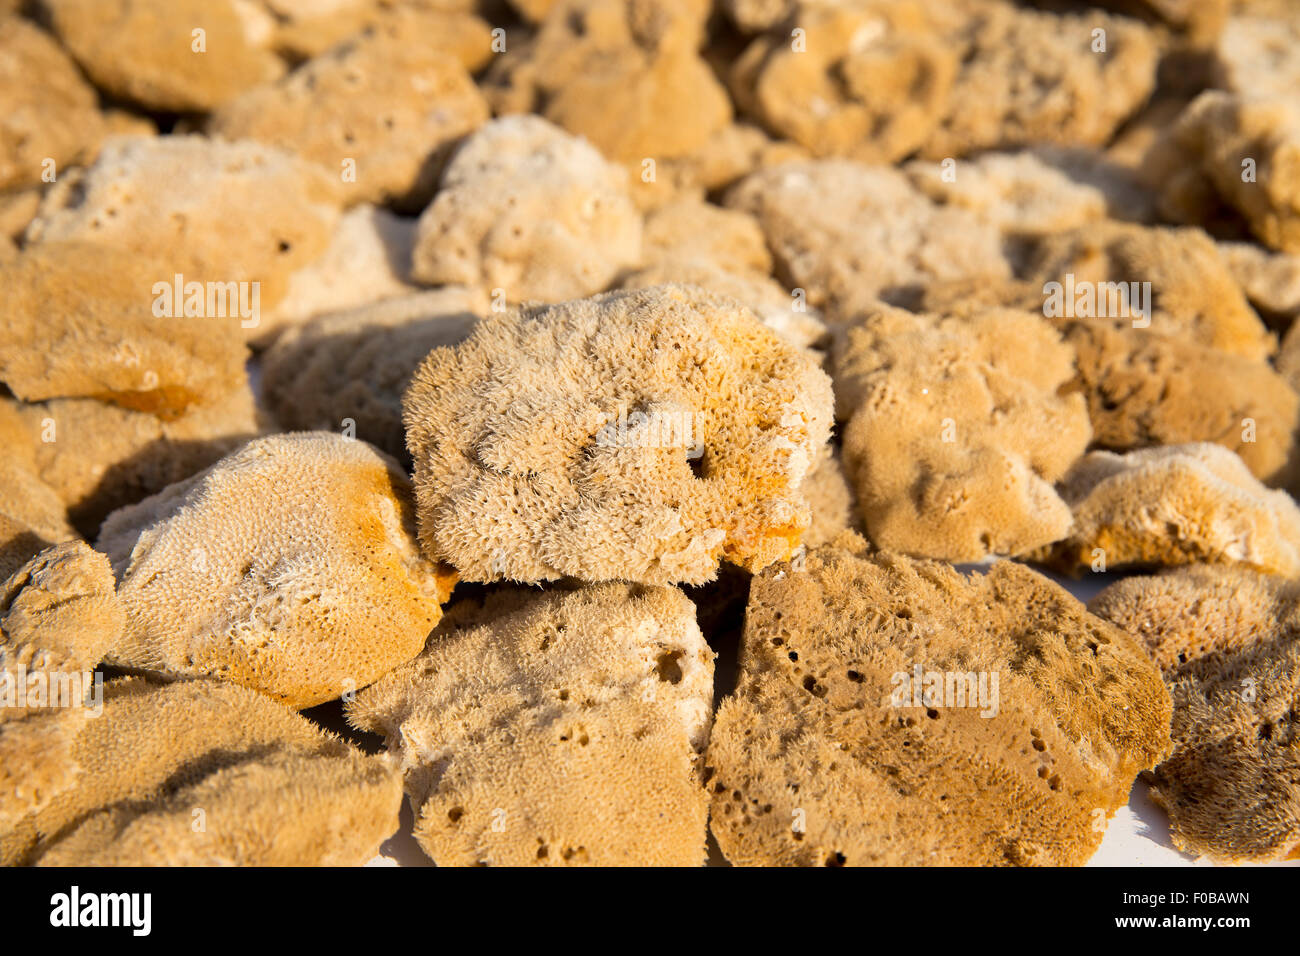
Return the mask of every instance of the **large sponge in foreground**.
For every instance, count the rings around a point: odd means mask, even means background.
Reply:
[[[439,619],[452,577],[421,557],[415,540],[407,478],[394,461],[363,442],[314,431],[258,439],[190,479],[108,517],[97,543],[113,563],[128,621],[124,637],[108,656],[114,664],[175,676],[210,675],[255,688],[295,707],[311,706],[367,684],[416,654]]]
[[[1131,636],[1086,612],[1067,592],[1022,565],[1000,562],[985,575],[961,576],[949,566],[882,553],[868,557],[862,539],[847,533],[836,544],[808,552],[802,572],[786,564],[754,579],[749,599],[738,689],[718,710],[707,758],[714,835],[729,861],[749,865],[1070,865],[1083,863],[1099,845],[1107,817],[1125,802],[1136,773],[1157,763],[1169,747],[1170,700],[1157,671]]]
[[[690,287],[664,286],[494,315],[480,322],[467,342],[433,350],[417,372],[404,398],[403,414],[414,467],[421,543],[427,555],[453,564],[467,580],[628,580],[647,584],[700,583],[714,578],[721,557],[754,571],[791,555],[810,519],[798,486],[828,438],[832,411],[831,384],[810,358],[734,301]]]
[[[694,606],[679,590],[610,583],[576,590],[529,591],[505,589],[454,605],[420,657],[363,692],[347,708],[351,723],[383,733],[401,756],[421,847],[440,865],[698,865],[704,862],[708,798],[701,784],[699,761],[708,734],[714,659],[696,623]]]
[[[83,707],[55,710],[0,725],[0,754],[26,753],[19,778],[48,781],[35,800],[14,802],[9,791],[0,795],[0,864],[46,862],[61,865],[358,865],[373,857],[381,841],[397,830],[401,780],[388,758],[366,757],[349,745],[255,691],[213,681],[185,681],[159,686],[133,677],[104,685],[98,714]],[[60,742],[58,747],[23,746],[40,742]]]

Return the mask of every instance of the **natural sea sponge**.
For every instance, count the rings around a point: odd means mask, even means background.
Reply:
[[[793,42],[790,34],[776,31],[755,39],[730,68],[732,94],[744,110],[777,134],[796,141],[817,156],[840,155],[872,162],[893,162],[915,151],[929,138],[942,116],[958,66],[956,53],[932,23],[924,3],[864,0],[844,6],[816,2],[799,4],[789,22],[804,32]]]
[[[1274,328],[1289,329],[1295,318],[1300,317],[1300,255],[1272,252],[1252,243],[1236,242],[1220,242],[1218,248],[1222,259],[1251,303]],[[1279,359],[1285,348],[1284,344],[1279,351]]]
[[[761,227],[755,218],[741,211],[723,208],[697,198],[683,198],[666,204],[646,214],[643,235],[643,254],[645,261],[652,262],[672,258],[706,261],[727,272],[770,274],[772,262]]]
[[[605,289],[620,270],[635,264],[641,256],[641,218],[629,198],[625,174],[586,143],[536,116],[513,116],[490,122],[461,145],[444,172],[437,196],[420,217],[411,273],[419,280],[431,284],[461,284],[499,292],[509,301],[562,301]]]
[[[1090,603],[1090,609],[1142,638],[1164,672],[1174,703],[1172,726],[1173,753],[1154,770],[1151,796],[1169,815],[1174,845],[1184,852],[1221,863],[1264,862],[1300,857],[1300,751],[1297,747],[1300,702],[1300,598],[1295,581],[1232,567],[1193,566],[1151,577],[1129,578],[1111,585]]]
[[[726,206],[753,214],[762,227],[774,257],[777,277],[792,287],[805,289],[809,303],[816,306],[839,302],[842,309],[876,296],[889,297],[907,293],[930,282],[976,276],[1010,278],[1010,266],[1002,252],[998,229],[963,209],[938,206],[916,189],[900,170],[842,160],[823,160],[772,167],[749,175],[728,192]]]
[[[1287,99],[1255,100],[1219,91],[1208,91],[1196,99],[1180,117],[1172,135],[1190,163],[1196,165],[1213,186],[1219,196],[1242,214],[1259,240],[1271,248],[1294,253],[1300,252],[1300,113],[1293,90]]]
[[[534,582],[569,577],[590,581],[617,579],[649,584],[700,583],[714,578],[720,558],[754,571],[791,555],[810,519],[798,487],[830,433],[832,396],[829,382],[811,358],[768,328],[739,303],[690,287],[666,286],[490,315],[461,346],[434,350],[417,372],[404,400],[403,415],[414,463],[421,545],[426,554],[454,565],[466,580]]]
[[[1286,99],[1293,97],[1300,86],[1300,20],[1289,0],[1283,0],[1286,6],[1285,15],[1281,3],[1275,11],[1262,10],[1260,15],[1232,16],[1225,26],[1216,49],[1218,72],[1215,86],[1250,96]]]
[[[1049,317],[1109,320],[1122,317],[1146,324],[1149,332],[1177,336],[1237,356],[1264,360],[1277,346],[1245,297],[1209,236],[1197,228],[1150,227],[1114,222],[1092,224],[1044,237],[1035,249],[1023,277],[1034,285],[1060,284],[1060,298],[1045,305]],[[1143,283],[1149,283],[1150,295],[1144,295]],[[1149,314],[1138,314],[1144,306]]]
[[[713,832],[724,855],[737,865],[1076,865],[1085,862],[1102,840],[1101,822],[1125,802],[1134,777],[1169,751],[1170,701],[1157,671],[1131,636],[1089,613],[1066,591],[1022,565],[1000,561],[987,574],[964,577],[947,565],[886,554],[867,555],[861,538],[846,534],[833,546],[809,551],[802,570],[775,566],[754,579],[750,590],[737,691],[719,707],[706,758]]]
[[[1023,9],[1007,3],[976,4],[952,37],[960,64],[939,126],[921,151],[930,159],[961,156],[982,150],[1046,143],[1065,145],[1101,145],[1108,140],[1122,122],[1143,104],[1154,87],[1158,50],[1152,32],[1136,21],[1094,12],[1062,16]],[[1104,31],[1104,49],[1096,50],[1097,30]]]
[[[488,105],[454,51],[458,31],[465,27],[479,33],[485,55],[490,43],[487,26],[476,19],[411,11],[392,15],[340,45],[303,64],[277,84],[257,87],[220,108],[208,124],[209,133],[231,140],[250,139],[270,144],[344,174],[352,163],[353,179],[344,178],[344,194],[349,202],[392,203],[411,209],[422,208],[432,194],[440,159],[450,144],[478,127],[489,117]]]
[[[184,681],[157,687],[135,677],[104,685],[101,715],[91,716],[82,707],[0,724],[0,752],[16,751],[35,736],[63,736],[63,752],[31,751],[22,768],[25,777],[51,780],[38,799],[0,813],[0,861],[6,864],[44,862],[79,865],[222,864],[359,865],[374,856],[380,842],[397,829],[401,795],[399,775],[381,758],[365,758],[346,743],[258,693],[233,685],[210,681]]]
[[[1272,485],[1285,485],[1294,480],[1297,465],[1294,432],[1300,421],[1300,396],[1287,380],[1264,363],[1201,345],[1178,334],[1159,334],[1153,329],[1132,328],[1130,322],[1088,320],[1065,323],[1065,336],[1077,355],[1077,373],[1069,388],[1081,392],[1087,401],[1096,445],[1115,451],[1210,440],[1236,452],[1255,476]]]
[[[1051,163],[1041,154],[1031,150],[1012,153],[988,153],[952,166],[952,176],[945,176],[945,167],[932,161],[916,160],[903,167],[914,185],[936,202],[968,210],[998,226],[1005,233],[1034,235],[1065,230],[1103,219],[1107,213],[1107,197],[1103,190],[1089,183],[1077,180]]]
[[[573,590],[530,591],[510,588],[454,605],[421,656],[364,691],[346,709],[352,724],[384,734],[401,758],[420,845],[440,865],[699,865],[704,862],[708,797],[701,783],[700,761],[709,730],[714,658],[695,621],[695,607],[678,589],[610,583]]]
[[[391,768],[356,751],[329,759],[289,752],[275,753],[249,764],[218,769],[202,780],[166,794],[148,806],[108,807],[88,816],[39,858],[38,865],[59,867],[186,866],[359,866],[378,851],[380,842],[397,829],[401,782]],[[203,810],[203,828],[195,830],[195,808]]]
[[[365,685],[416,654],[438,619],[455,577],[420,557],[415,539],[408,480],[396,462],[362,442],[327,433],[301,433],[257,439],[195,476],[108,517],[96,542],[112,561],[127,619],[125,634],[107,657],[115,665],[173,676],[211,675],[256,689],[294,707],[309,707]]]
[[[418,291],[410,274],[411,260],[415,243],[417,219],[399,216],[381,207],[362,204],[351,209],[340,218],[328,247],[320,257],[289,276],[286,295],[252,332],[255,345],[269,344],[286,328],[302,324],[314,316],[356,308]]]
[[[47,158],[54,161],[56,175],[66,166],[81,159],[97,145],[103,127],[95,91],[86,83],[69,57],[50,36],[25,19],[0,13],[0,91],[0,190],[41,183]]]
[[[209,110],[247,88],[273,79],[284,70],[278,57],[255,41],[235,0],[41,0],[56,35],[95,84],[116,98],[131,101],[151,110],[180,112]]]
[[[694,153],[732,120],[731,104],[724,89],[697,51],[702,44],[709,3],[694,0],[558,0],[548,10],[531,42],[498,58],[489,71],[485,88],[496,114],[535,111],[574,134],[587,138],[610,161],[636,165],[647,159],[666,160]]]
[[[808,151],[790,141],[773,139],[752,123],[738,122],[725,125],[710,135],[704,143],[685,155],[647,163],[645,158],[628,166],[633,198],[639,209],[653,209],[673,200],[691,198],[702,201],[706,194],[722,191],[753,171],[791,162],[808,160]]]
[[[48,704],[55,681],[75,675],[88,675],[122,634],[125,614],[116,596],[114,579],[107,558],[80,541],[69,541],[44,550],[0,583],[0,680],[7,694],[17,693],[20,682],[32,686],[33,678],[41,683],[39,700],[24,691],[24,700],[36,702],[18,706],[13,699],[0,708],[0,723]]]
[[[198,136],[173,135],[162,137],[120,137],[109,139],[90,168],[66,172],[47,192],[26,236],[28,244],[61,240],[94,240],[164,265],[155,281],[167,281],[179,272],[186,280],[210,283],[259,282],[261,308],[270,308],[284,295],[288,274],[323,254],[338,217],[339,186],[327,170],[270,147],[251,142],[229,143]]]
[[[38,478],[52,490],[73,524],[91,536],[107,514],[193,475],[263,431],[250,387],[245,382],[211,406],[199,406],[171,420],[92,399],[58,399],[28,404],[11,403],[24,428],[33,451],[33,468]]]
[[[843,433],[845,468],[853,483],[868,536],[879,547],[954,561],[975,561],[992,554],[1012,555],[1059,539],[1070,529],[1070,511],[1051,486],[1087,447],[1091,432],[1083,398],[1057,394],[1073,374],[1071,350],[1045,320],[1026,312],[992,310],[960,318],[941,318],[878,305],[841,330],[832,349],[839,415],[849,421]]]
[[[0,399],[0,445],[6,452],[0,459],[0,578],[6,578],[39,552],[52,545],[73,539],[77,536],[68,522],[67,512],[58,495],[37,476],[33,445],[21,417],[11,401]]]
[[[100,243],[52,242],[31,246],[12,262],[0,267],[0,286],[6,291],[0,303],[0,377],[18,397],[28,401],[72,397],[93,398],[169,420],[196,406],[214,404],[243,383],[246,351],[238,327],[239,319],[157,314],[154,283],[172,284],[157,265],[129,251]]]
[[[475,296],[467,290],[447,287],[321,316],[284,334],[263,356],[262,377],[265,399],[285,429],[338,431],[350,427],[353,435],[400,459],[406,457],[405,434],[401,414],[402,397],[417,367],[433,348],[455,344],[467,337],[478,319],[474,312]]]
[[[819,312],[769,278],[772,262],[761,230],[752,216],[695,199],[687,198],[671,201],[647,215],[643,237],[644,266],[623,278],[622,289],[639,289],[671,283],[692,284],[735,299],[750,307],[763,322],[800,346],[810,347],[821,343],[827,331]]]
[[[1061,480],[1061,494],[1074,510],[1074,525],[1068,537],[1035,556],[1067,571],[1096,566],[1099,558],[1107,569],[1179,565],[1196,563],[1239,564],[1265,572],[1291,576],[1300,575],[1300,509],[1286,491],[1270,490],[1259,483],[1234,453],[1215,444],[1201,443],[1143,449],[1120,455],[1104,451],[1090,452]]]
[[[669,256],[627,275],[619,286],[624,289],[644,289],[667,284],[691,285],[711,293],[731,298],[751,309],[762,322],[793,344],[806,348],[817,348],[824,345],[828,330],[819,310],[807,306],[806,301],[789,293],[767,275],[751,271],[730,272],[706,260]]]

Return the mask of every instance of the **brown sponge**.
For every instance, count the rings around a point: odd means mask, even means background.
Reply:
[[[313,431],[257,439],[197,475],[108,517],[97,543],[112,561],[127,619],[125,634],[107,656],[111,664],[174,676],[210,675],[252,687],[294,707],[308,707],[362,687],[416,654],[438,619],[455,577],[420,557],[415,538],[408,480],[396,462],[363,442]]]
[[[747,610],[738,688],[718,710],[707,756],[713,832],[726,858],[739,865],[1078,865],[1098,848],[1108,817],[1125,802],[1135,774],[1156,764],[1169,748],[1170,696],[1140,646],[1124,631],[1088,613],[1068,592],[1021,565],[1000,561],[985,575],[962,576],[946,565],[885,554],[867,555],[862,539],[846,533],[834,545],[809,551],[802,569],[781,564],[754,578]]]
[[[82,159],[97,146],[104,127],[95,93],[60,46],[50,36],[23,18],[0,14],[0,118],[0,191],[41,183],[47,158],[54,161],[53,174],[61,173],[64,166]]]
[[[1002,251],[999,229],[963,208],[938,206],[917,189],[903,172],[888,166],[871,166],[846,160],[834,159],[779,165],[750,175],[727,192],[726,205],[757,217],[774,257],[776,274],[790,288],[804,289],[810,305],[838,304],[844,311],[878,295],[891,301],[931,282],[974,276],[1010,278],[1010,266]]]
[[[922,150],[928,158],[955,157],[987,149],[1046,143],[1069,145],[1101,145],[1108,141],[1119,125],[1145,102],[1155,85],[1158,50],[1154,33],[1137,21],[1094,12],[1060,15],[1023,9],[1009,2],[963,4],[944,14],[955,23],[950,35],[960,63],[939,127]],[[1104,50],[1096,48],[1096,30],[1104,31]]]
[[[1173,753],[1154,770],[1152,797],[1169,815],[1175,845],[1184,852],[1223,863],[1260,862],[1300,858],[1300,594],[1295,581],[1232,567],[1193,566],[1152,577],[1129,578],[1111,585],[1090,603],[1090,609],[1141,638],[1164,671],[1174,702],[1172,726]]]
[[[701,784],[700,762],[709,727],[714,657],[695,622],[695,607],[678,589],[609,583],[573,590],[500,589],[483,599],[455,603],[421,656],[361,693],[346,709],[353,724],[383,734],[400,756],[416,818],[415,837],[438,865],[700,865],[704,860],[708,798]]]
[[[351,436],[368,442],[398,458],[406,457],[405,433],[401,418],[401,399],[417,367],[434,347],[456,344],[468,336],[478,320],[474,312],[478,297],[465,288],[446,287],[323,315],[284,333],[262,357],[263,394],[282,427],[292,430],[341,431],[350,427]]]
[[[629,196],[625,171],[605,160],[591,145],[536,116],[512,116],[492,121],[466,140],[444,171],[437,196],[420,217],[412,263],[412,274],[425,284],[465,284],[514,303],[528,300],[559,301],[596,292],[609,286],[620,270],[635,264],[641,256],[642,221]]]
[[[153,284],[173,282],[159,267],[127,250],[100,243],[59,242],[34,245],[9,264],[0,266],[0,286],[6,291],[0,302],[0,377],[18,397],[31,402],[52,398],[93,398],[166,419],[174,418],[193,407],[214,404],[244,383],[244,361],[247,353],[238,330],[239,319],[158,314],[154,307]]]
[[[342,185],[336,172],[259,142],[227,142],[196,135],[172,135],[163,137],[121,136],[110,138],[89,168],[70,170],[51,186],[26,234],[28,244],[69,240],[101,242],[155,264],[152,282],[171,280],[180,273],[186,282],[218,283],[258,282],[261,308],[269,309],[285,295],[289,274],[320,256],[326,249],[339,214]],[[151,292],[148,283],[140,294]]]
[[[107,558],[80,541],[69,541],[42,551],[0,584],[0,680],[5,682],[9,692],[16,693],[25,673],[29,685],[34,677],[45,683],[39,700],[24,692],[23,699],[34,702],[24,707],[15,701],[0,707],[0,723],[48,704],[55,680],[89,673],[120,638],[124,624],[124,611],[116,596],[114,579]]]
[[[0,764],[27,780],[47,780],[37,800],[16,801],[8,788],[0,788],[0,862],[73,865],[360,865],[375,855],[381,841],[397,830],[401,777],[386,759],[365,757],[338,738],[253,690],[211,681],[187,681],[159,686],[131,677],[104,685],[101,714],[73,708],[0,724],[0,753],[28,753],[23,765]],[[32,745],[42,740],[60,742],[59,751],[38,750]]]
[[[849,419],[844,432],[844,464],[853,483],[868,536],[880,547],[954,561],[975,561],[992,554],[1013,555],[1056,540],[1070,530],[1070,512],[1051,486],[1086,448],[1091,432],[1083,398],[1057,394],[1072,375],[1072,354],[1048,321],[1024,311],[989,310],[961,318],[946,319],[878,305],[839,329],[834,344],[835,380],[840,417]]]
[[[831,384],[809,356],[766,327],[739,303],[692,287],[663,286],[490,315],[459,346],[434,349],[416,373],[403,401],[408,444],[414,459],[421,545],[428,556],[451,563],[470,581],[512,580],[534,582],[569,576],[589,581],[619,579],[651,584],[711,581],[722,558],[753,571],[791,555],[810,519],[798,487],[830,432]]]
[[[1237,453],[1257,477],[1274,486],[1292,482],[1297,466],[1294,433],[1300,421],[1300,394],[1266,363],[1189,341],[1185,335],[1157,333],[1154,328],[1134,329],[1128,320],[1078,320],[1065,323],[1065,337],[1077,353],[1077,375],[1069,388],[1085,395],[1097,446],[1117,451],[1202,441],[1214,442]]]
[[[432,194],[441,157],[451,143],[480,126],[489,116],[488,106],[466,69],[489,56],[488,27],[475,18],[404,8],[300,66],[277,84],[257,86],[215,112],[207,128],[211,134],[230,140],[255,139],[312,160],[341,178],[348,202],[392,203],[411,209],[422,208]],[[467,41],[482,52],[463,65],[456,52]],[[354,177],[344,179],[346,161],[352,161]]]
[[[917,150],[931,136],[942,116],[958,66],[956,49],[942,38],[923,4],[914,0],[861,0],[852,4],[798,3],[788,25],[803,32],[793,37],[791,31],[773,31],[754,40],[731,67],[730,88],[742,109],[780,136],[799,143],[818,156],[846,156],[870,162],[891,163]]]
[[[236,0],[41,0],[56,35],[95,84],[117,99],[132,101],[150,110],[180,112],[209,110],[247,88],[272,80],[285,69],[279,59],[257,39]]]
[[[1286,491],[1271,491],[1258,482],[1236,454],[1213,443],[1148,448],[1121,455],[1098,450],[1082,458],[1061,481],[1061,494],[1074,510],[1074,525],[1068,537],[1034,556],[1069,571],[1092,567],[1109,569],[1205,563],[1238,563],[1267,572],[1293,576],[1300,573],[1300,509]]]

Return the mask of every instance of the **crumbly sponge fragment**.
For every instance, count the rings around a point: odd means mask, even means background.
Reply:
[[[713,135],[731,123],[732,111],[727,93],[699,52],[710,5],[700,0],[560,0],[549,8],[532,41],[495,59],[486,81],[486,91],[495,114],[534,112],[588,140],[613,162],[638,165],[645,159],[666,160],[687,156],[704,146]]]
[[[1164,672],[1174,703],[1172,726],[1173,752],[1154,772],[1152,797],[1169,814],[1174,844],[1184,852],[1220,863],[1266,862],[1300,857],[1300,720],[1300,597],[1295,582],[1234,567],[1191,566],[1152,577],[1129,578],[1111,585],[1090,603],[1090,609],[1142,638]]]
[[[284,334],[262,357],[263,395],[282,427],[291,430],[339,431],[350,427],[351,436],[367,442],[400,459],[406,456],[405,431],[402,422],[402,397],[416,369],[432,349],[463,341],[478,320],[474,312],[476,297],[468,290],[447,287],[321,316]]]
[[[95,91],[86,83],[69,57],[50,36],[25,19],[0,13],[0,189],[4,190],[41,183],[46,159],[54,160],[56,174],[61,173],[64,166],[76,162],[96,147],[104,129]]]
[[[272,145],[336,171],[346,172],[346,163],[351,160],[356,175],[343,186],[349,202],[393,203],[409,208],[420,209],[432,195],[440,156],[451,143],[480,126],[489,117],[488,105],[459,59],[448,50],[461,26],[471,25],[481,30],[486,47],[488,27],[475,19],[407,11],[403,15],[390,17],[299,67],[277,84],[257,87],[223,106],[208,123],[209,133],[231,140],[252,139]]]
[[[1010,266],[1003,254],[998,229],[964,209],[939,206],[922,194],[901,171],[885,166],[872,166],[847,160],[824,160],[781,165],[754,173],[737,184],[726,196],[726,206],[750,213],[759,220],[774,258],[777,277],[792,287],[805,289],[810,304],[857,303],[875,296],[891,296],[934,281],[980,276],[1010,278]]]
[[[114,579],[107,558],[80,541],[69,541],[42,551],[0,584],[0,680],[13,693],[25,676],[30,688],[34,676],[43,686],[42,693],[48,693],[56,675],[88,674],[120,638],[124,625],[124,611],[116,596]],[[26,707],[0,706],[0,723],[49,702],[25,695],[32,704]]]
[[[231,143],[195,135],[172,135],[161,137],[126,136],[109,139],[90,168],[65,172],[45,195],[37,216],[27,230],[27,243],[80,240],[105,243],[157,263],[155,281],[168,281],[178,272],[188,281],[209,283],[260,282],[260,307],[269,308],[283,297],[289,273],[318,258],[326,248],[338,217],[339,185],[329,170],[256,142]]]
[[[449,562],[471,581],[626,580],[650,584],[711,581],[722,558],[753,571],[790,556],[810,518],[798,486],[829,435],[832,407],[831,384],[812,359],[762,324],[743,305],[693,287],[665,286],[488,316],[459,347],[435,349],[420,367],[403,401],[408,444],[414,459],[421,545],[429,556]]]
[[[1049,316],[1062,318],[1095,319],[1108,323],[1118,316],[1149,324],[1145,331],[1180,337],[1231,354],[1257,360],[1268,358],[1277,345],[1247,300],[1211,238],[1198,228],[1145,227],[1120,222],[1094,223],[1043,238],[1032,253],[1023,278],[1041,287],[1052,281],[1061,284],[1059,310],[1053,302]],[[1137,315],[1137,308],[1143,306],[1143,283],[1150,283],[1149,316]],[[1071,302],[1067,276],[1073,276],[1074,298]]]
[[[529,300],[562,301],[606,289],[620,270],[636,264],[641,257],[642,221],[630,198],[624,171],[603,159],[592,146],[536,116],[512,116],[493,121],[468,138],[457,151],[443,175],[437,196],[420,217],[411,271],[418,280],[431,284],[472,285],[513,302]]]
[[[153,307],[155,283],[173,284],[157,265],[127,250],[98,242],[46,242],[29,247],[16,259],[0,268],[0,286],[6,291],[0,303],[0,379],[19,397],[28,401],[71,397],[92,398],[170,420],[192,408],[213,404],[245,383],[244,361],[247,353],[238,330],[238,318],[194,318],[180,314],[159,316]]]
[[[255,42],[234,0],[41,0],[56,35],[95,84],[117,99],[131,101],[151,110],[180,112],[209,110],[247,88],[275,79],[285,68],[272,51]]]
[[[957,49],[960,64],[937,131],[927,140],[922,153],[932,159],[963,156],[980,150],[1046,143],[1066,145],[1100,145],[1108,141],[1119,125],[1145,102],[1155,85],[1158,48],[1152,32],[1137,21],[1090,11],[1086,14],[1062,15],[1026,10],[1009,3],[975,4],[951,38]],[[1094,51],[1095,29],[1105,32],[1105,51]]]
[[[1094,852],[1103,836],[1094,823],[1125,803],[1134,776],[1168,753],[1170,702],[1158,672],[1128,634],[1091,614],[1064,590],[1020,564],[999,561],[987,574],[964,577],[947,565],[884,553],[868,555],[862,538],[850,534],[807,554],[802,572],[785,565],[765,571],[751,584],[737,691],[719,707],[706,758],[713,833],[727,859],[739,865],[1078,865]]]
[[[868,536],[880,547],[954,561],[974,561],[992,554],[1016,554],[1064,537],[1070,526],[1070,511],[1051,486],[1086,448],[1091,432],[1083,398],[1057,394],[1073,373],[1071,350],[1045,320],[1024,311],[990,310],[962,318],[941,318],[878,305],[841,330],[834,344],[835,382],[841,417],[849,420],[843,434],[845,466],[855,488]]]
[[[1120,455],[1104,451],[1089,452],[1061,482],[1061,494],[1074,510],[1074,525],[1069,537],[1037,555],[1069,571],[1093,566],[1099,551],[1108,569],[1208,563],[1225,564],[1237,563],[1269,573],[1293,576],[1300,574],[1300,509],[1287,492],[1264,488],[1235,453],[1212,443],[1147,448]]]
[[[743,110],[778,135],[793,140],[819,156],[846,156],[869,162],[893,162],[916,151],[932,135],[944,110],[958,67],[956,51],[942,39],[922,3],[861,0],[852,4],[800,3],[790,22],[803,32],[795,42],[789,32],[775,31],[755,39],[731,66],[729,86]]]
[[[365,758],[345,742],[258,693],[232,684],[201,680],[154,685],[136,677],[106,683],[99,717],[76,707],[0,725],[0,752],[28,747],[29,758],[18,768],[26,779],[51,779],[37,800],[0,808],[0,862],[6,864],[42,862],[82,865],[225,864],[359,865],[374,856],[380,842],[397,829],[401,778],[384,758]],[[63,737],[62,752],[46,752],[31,746],[34,736]],[[204,809],[203,828],[194,827],[196,809]]]
[[[1296,470],[1295,429],[1300,420],[1300,394],[1267,364],[1196,343],[1183,336],[1132,327],[1130,321],[1072,321],[1065,325],[1065,337],[1077,353],[1077,374],[1069,389],[1081,391],[1088,403],[1096,445],[1116,452],[1151,446],[1210,441],[1236,452],[1255,476],[1275,487],[1293,482]]]
[[[365,685],[416,654],[438,619],[455,578],[421,557],[415,540],[408,479],[395,462],[363,442],[316,431],[256,439],[198,475],[108,517],[97,543],[112,561],[127,619],[125,634],[107,657],[116,665],[173,676],[215,676],[256,689],[294,707],[309,707]]]
[[[709,729],[714,657],[700,633],[692,604],[677,588],[612,583],[540,592],[504,587],[482,599],[455,603],[421,656],[361,693],[346,709],[351,723],[384,734],[400,756],[416,818],[415,838],[438,865],[699,865],[704,862],[708,797],[701,784],[700,762]]]

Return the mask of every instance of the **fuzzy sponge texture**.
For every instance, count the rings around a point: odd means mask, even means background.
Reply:
[[[969,578],[942,564],[883,553],[867,555],[864,540],[848,532],[830,546],[810,551],[801,567],[772,567],[754,580],[749,597],[737,690],[718,710],[707,756],[713,832],[725,857],[737,865],[1077,865],[1089,858],[1102,839],[1101,822],[1125,802],[1135,773],[1155,765],[1169,748],[1170,700],[1158,673],[1137,642],[1120,629],[1090,614],[1067,592],[1024,566],[1005,561]]]
[[[1089,608],[1141,637],[1163,671],[1173,698],[1173,752],[1154,772],[1153,797],[1169,814],[1175,845],[1184,852],[1219,862],[1261,862],[1300,858],[1300,593],[1294,581],[1235,567],[1192,566],[1149,577],[1130,577],[1109,587],[1092,601]]]
[[[0,755],[28,754],[22,788],[0,788],[0,863],[73,866],[220,865],[359,865],[373,857],[381,841],[396,829],[401,796],[400,777],[388,757],[369,757],[261,694],[230,684],[199,679],[155,686],[137,677],[105,684],[99,713],[68,707],[0,725]]]
[[[678,589],[609,583],[570,590],[539,591],[503,587],[485,598],[455,604],[421,656],[358,695],[347,711],[352,723],[385,734],[400,755],[416,819],[416,840],[439,865],[700,865],[704,859],[708,799],[702,785],[700,763],[709,728],[714,658],[696,623],[694,606]]]
[[[408,445],[414,459],[420,542],[428,556],[448,562],[470,581],[624,580],[650,584],[711,581],[722,558],[754,570],[792,555],[810,518],[798,487],[829,436],[832,413],[831,383],[812,360],[737,303],[690,287],[664,286],[491,315],[460,346],[433,350],[417,372],[403,402]]]
[[[366,444],[328,433],[314,432],[259,438],[191,478],[108,517],[97,543],[112,561],[127,619],[124,637],[108,656],[114,664],[177,676],[211,675],[258,689],[294,707],[308,707],[364,686],[416,654],[439,619],[453,577],[421,557],[415,540],[408,481],[396,462]]]

